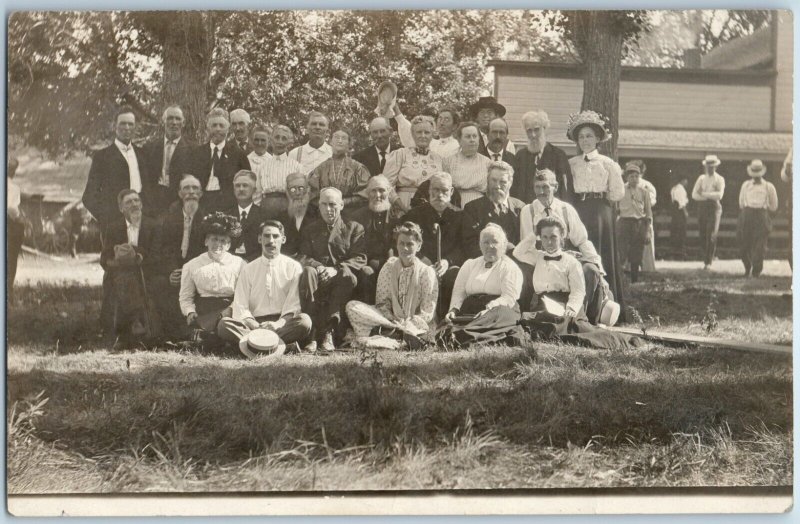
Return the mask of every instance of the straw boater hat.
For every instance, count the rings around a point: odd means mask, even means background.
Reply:
[[[278,335],[273,331],[261,328],[252,330],[239,340],[239,348],[242,353],[250,359],[270,357],[275,357],[285,354],[285,344],[281,344]]]
[[[718,155],[706,155],[702,163],[704,165],[709,165],[718,166],[722,163],[721,162],[717,156]]]
[[[486,108],[493,109],[498,117],[503,117],[506,113],[506,108],[497,101],[495,97],[489,96],[484,97],[480,97],[478,101],[471,106],[469,110],[471,115],[476,116],[480,110]]]
[[[241,224],[237,218],[226,214],[220,211],[204,216],[201,226],[204,235],[224,235],[233,238],[238,238],[242,232]]]
[[[747,168],[748,175],[754,178],[758,178],[762,177],[766,174],[767,168],[760,159],[753,159]]]
[[[618,321],[620,313],[620,305],[614,301],[607,298],[602,302],[599,322],[609,327],[614,326]]]
[[[577,143],[576,131],[587,125],[592,126],[598,134],[598,143],[606,141],[612,137],[606,119],[600,114],[594,111],[587,110],[579,113],[574,113],[570,115],[567,125],[567,137],[572,141]]]

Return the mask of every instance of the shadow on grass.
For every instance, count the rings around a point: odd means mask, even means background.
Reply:
[[[324,449],[340,450],[362,445],[386,450],[402,443],[436,448],[462,428],[469,417],[476,433],[488,431],[517,445],[584,443],[602,436],[607,445],[670,441],[674,433],[700,432],[726,424],[734,436],[743,436],[759,423],[786,433],[791,429],[791,371],[786,372],[785,360],[759,355],[748,359],[736,354],[723,363],[686,371],[687,367],[706,364],[687,352],[671,351],[673,359],[639,358],[634,353],[616,355],[586,351],[564,351],[552,347],[535,362],[525,350],[489,350],[460,354],[432,354],[395,366],[379,358],[364,364],[352,359],[312,366],[300,359],[286,359],[278,365],[253,367],[194,366],[151,366],[131,373],[58,372],[39,369],[8,375],[9,405],[44,391],[50,403],[36,425],[36,437],[90,457],[130,451],[213,462],[241,461],[254,454],[290,451],[301,441],[324,443]]]

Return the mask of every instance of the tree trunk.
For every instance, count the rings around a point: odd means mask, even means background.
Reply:
[[[185,135],[200,142],[204,141],[205,127],[205,116],[207,111],[208,91],[211,63],[215,44],[215,14],[211,12],[187,11],[170,13],[169,29],[164,33],[163,48],[163,68],[162,107],[172,104],[178,104],[182,107],[186,121],[184,131]]]
[[[619,131],[619,92],[624,34],[615,28],[615,11],[579,11],[575,17],[575,40],[583,61],[584,83],[581,110],[593,110],[607,117],[612,135],[611,139],[598,146],[600,152],[616,160]]]

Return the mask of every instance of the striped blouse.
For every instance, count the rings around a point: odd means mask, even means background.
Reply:
[[[485,195],[487,190],[487,177],[488,167],[492,161],[484,155],[476,154],[471,157],[466,157],[461,151],[444,160],[443,170],[449,173],[453,180],[453,187],[459,191],[462,209],[468,203]]]
[[[252,171],[257,175],[255,202],[257,203],[261,200],[262,194],[269,193],[285,193],[286,189],[286,179],[289,174],[295,172],[302,172],[302,166],[296,161],[288,157],[286,153],[276,156],[268,154],[261,156],[256,155],[254,151],[248,155]]]

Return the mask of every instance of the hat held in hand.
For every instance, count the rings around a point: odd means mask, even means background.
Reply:
[[[376,115],[386,118],[391,118],[395,116],[392,107],[395,104],[398,91],[397,85],[393,82],[389,81],[384,81],[379,85],[377,92],[377,106],[375,110]]]

